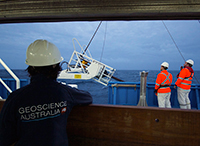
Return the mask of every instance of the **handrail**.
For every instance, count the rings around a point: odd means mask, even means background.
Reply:
[[[137,85],[135,84],[131,85],[133,84],[113,84],[110,86],[115,87],[135,87],[136,89]]]
[[[11,93],[12,91],[0,77],[0,81],[7,90]]]
[[[20,88],[20,80],[19,79],[10,69],[3,61],[0,57],[0,62],[2,65],[8,72],[16,81],[16,89]],[[5,84],[4,86],[6,87]],[[7,87],[6,89],[8,90]],[[9,90],[9,92],[10,92],[10,91]]]

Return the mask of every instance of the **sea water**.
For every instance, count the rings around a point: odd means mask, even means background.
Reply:
[[[85,90],[89,92],[90,92],[93,97],[93,103],[98,104],[107,104],[108,102],[108,87],[101,84],[91,79],[92,80],[59,80],[68,84],[76,84],[78,85],[78,89]],[[117,70],[114,74],[114,76],[126,82],[140,82],[140,72],[142,72],[142,70]],[[157,75],[160,71],[158,70],[150,70],[148,71],[147,82],[155,83],[155,82]],[[13,70],[17,77],[21,79],[30,79],[27,72],[24,70]],[[195,71],[195,76],[193,79],[193,84],[199,84],[200,80],[200,71]],[[8,73],[6,70],[0,70],[0,77],[3,78],[12,78]],[[178,74],[179,70],[169,70],[169,72],[173,75],[173,79],[172,83],[175,83],[176,79],[177,79],[176,76]],[[111,81],[116,81],[113,79],[111,79]]]

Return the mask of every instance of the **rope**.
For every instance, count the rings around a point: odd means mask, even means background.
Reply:
[[[182,57],[184,61],[186,61],[181,52],[180,51],[180,50],[177,45],[171,34],[168,29],[164,22],[165,21],[162,21],[165,27],[168,32],[168,33],[173,41],[177,49]],[[199,85],[199,82],[195,75],[194,76],[194,77],[198,83]],[[198,20],[199,22],[200,24],[200,20]]]
[[[101,21],[98,26],[91,39],[83,53],[84,54],[88,48],[93,39],[97,32],[102,22],[103,21]]]
[[[168,33],[170,36],[176,47],[182,57],[184,61],[186,61],[178,47],[176,43],[168,29],[164,22],[165,21],[162,21],[165,27],[168,32]]]
[[[104,50],[106,37],[107,31],[107,21],[105,27],[104,40],[102,50],[101,56],[100,59],[100,63],[102,60],[102,58]]]

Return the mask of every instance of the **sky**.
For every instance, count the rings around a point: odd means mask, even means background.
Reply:
[[[200,70],[200,22],[196,20],[186,20],[164,21],[103,21],[93,40],[89,46],[89,50],[93,58],[101,62],[118,70],[159,70],[162,62],[167,61],[169,64],[169,70],[179,70],[180,66],[184,64],[185,60],[190,59],[194,60],[193,70]],[[27,65],[25,64],[26,54],[26,50],[31,43],[38,39],[45,39],[56,45],[59,49],[64,60],[68,62],[74,50],[72,40],[75,37],[83,47],[85,45],[87,46],[100,22],[101,21],[84,21],[82,22],[66,22],[44,23],[25,23],[3,24],[0,25],[0,58],[12,69],[26,69]],[[164,25],[166,25],[170,33],[170,35]],[[3,68],[0,64],[0,69],[4,69]],[[78,46],[75,49],[80,50]]]

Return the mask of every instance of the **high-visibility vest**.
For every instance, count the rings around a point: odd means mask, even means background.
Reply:
[[[175,85],[185,90],[189,90],[191,87],[192,79],[194,75],[194,73],[192,73],[188,70],[190,69],[184,68],[180,71],[180,72],[179,76],[176,82],[175,81]]]
[[[168,70],[164,70],[160,72],[157,76],[156,82],[155,85],[155,90],[157,90],[157,93],[167,93],[171,92],[170,86],[172,82],[172,74],[168,72],[166,71]]]

